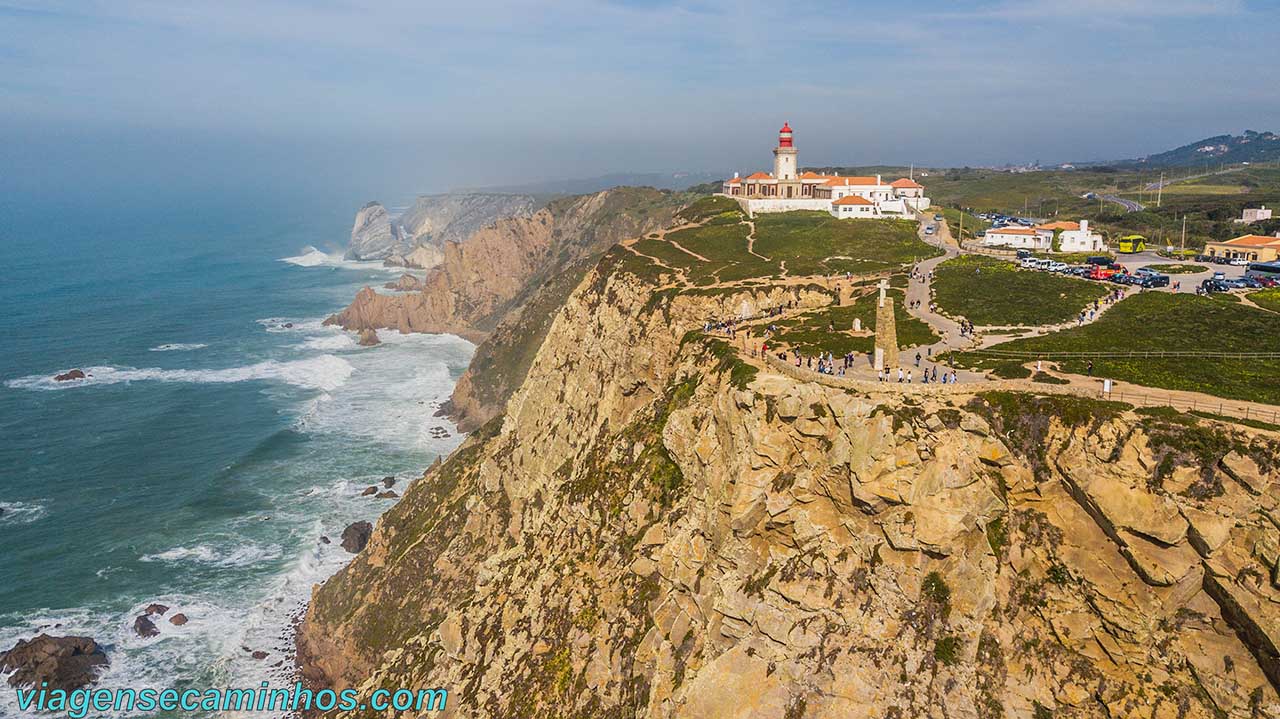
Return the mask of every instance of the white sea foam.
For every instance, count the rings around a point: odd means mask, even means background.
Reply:
[[[357,349],[359,347],[353,336],[340,331],[336,333],[312,337],[305,340],[302,346],[307,349],[326,351],[337,351]]]
[[[87,378],[58,382],[51,375],[34,375],[10,380],[5,383],[9,388],[35,390],[52,390],[143,381],[192,383],[232,383],[257,380],[276,381],[304,388],[330,391],[344,385],[355,369],[348,361],[333,355],[322,355],[314,357],[286,362],[270,360],[246,366],[222,369],[198,370],[97,366],[82,368]]]
[[[11,502],[0,501],[0,524],[28,524],[39,520],[45,515],[46,511],[44,506],[40,504],[15,501]]]
[[[177,547],[157,553],[139,557],[142,562],[162,562],[172,564],[183,564],[192,562],[220,568],[246,567],[281,558],[283,550],[279,545],[260,546],[251,544],[238,543],[220,546],[201,544],[191,547]]]
[[[343,252],[327,253],[312,246],[306,246],[298,256],[282,258],[280,261],[302,267],[327,267],[354,270],[375,270],[396,273],[401,273],[405,269],[401,267],[389,267],[376,260],[366,261],[345,259]]]
[[[149,349],[153,352],[177,352],[192,351],[209,346],[204,343],[170,343],[168,344],[162,344]]]

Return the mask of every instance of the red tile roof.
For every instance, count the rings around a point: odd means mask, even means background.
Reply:
[[[991,229],[987,231],[987,235],[996,234],[1006,234],[1028,236],[1034,236],[1037,232],[1031,228],[1010,226]]]
[[[1078,222],[1064,221],[1058,221],[1037,226],[1036,229],[1039,229],[1052,231],[1056,230],[1071,231],[1076,231],[1080,230],[1080,226]]]
[[[772,175],[764,172],[757,172],[745,178],[749,180],[754,180],[773,179]]]
[[[835,205],[873,205],[874,203],[858,195],[849,195],[836,200],[831,204]]]
[[[833,177],[825,182],[824,185],[829,186],[878,186],[882,184],[876,177],[854,176],[848,177]]]
[[[1280,237],[1253,235],[1244,235],[1218,244],[1224,244],[1236,246],[1268,246],[1273,245],[1280,246]]]
[[[896,188],[918,188],[923,189],[923,186],[908,178],[901,178],[890,183],[890,185]]]

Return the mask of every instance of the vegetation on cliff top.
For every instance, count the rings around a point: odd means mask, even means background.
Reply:
[[[1046,361],[1056,362],[1065,372],[1085,374],[1089,358],[1054,358],[1054,352],[1095,352],[1120,353],[1204,351],[1209,352],[1259,352],[1280,350],[1280,314],[1194,295],[1143,291],[1120,302],[1091,324],[1035,337],[1030,337],[996,345],[990,349],[1026,352],[1028,357],[1014,359],[975,352],[955,354],[956,363],[984,370],[1020,365],[1042,354]],[[1225,398],[1280,404],[1280,359],[1253,358],[1139,357],[1095,357],[1093,375],[1131,382],[1142,386],[1194,391]]]
[[[1104,284],[1050,273],[1022,270],[1010,262],[977,255],[963,255],[943,262],[937,267],[933,287],[937,304],[948,314],[965,318],[977,325],[996,326],[1035,326],[1061,323],[1074,319],[1077,313],[1106,295],[1112,288]]]

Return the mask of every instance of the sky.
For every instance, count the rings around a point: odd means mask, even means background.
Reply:
[[[792,123],[802,165],[907,164],[950,166],[1127,158],[1153,153],[1212,135],[1279,129],[1280,2],[1245,0],[1024,0],[875,2],[590,0],[481,2],[225,0],[191,3],[174,0],[0,0],[0,191],[33,193],[122,188],[325,186],[366,196],[632,172],[753,170],[768,167],[780,124]]]

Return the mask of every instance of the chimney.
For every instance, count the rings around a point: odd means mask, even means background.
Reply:
[[[881,179],[881,175],[877,174],[876,178],[876,182],[877,186],[882,184]]]
[[[1088,233],[1089,224],[1087,220],[1081,220],[1079,224],[1080,224],[1080,229],[1082,233]]]

